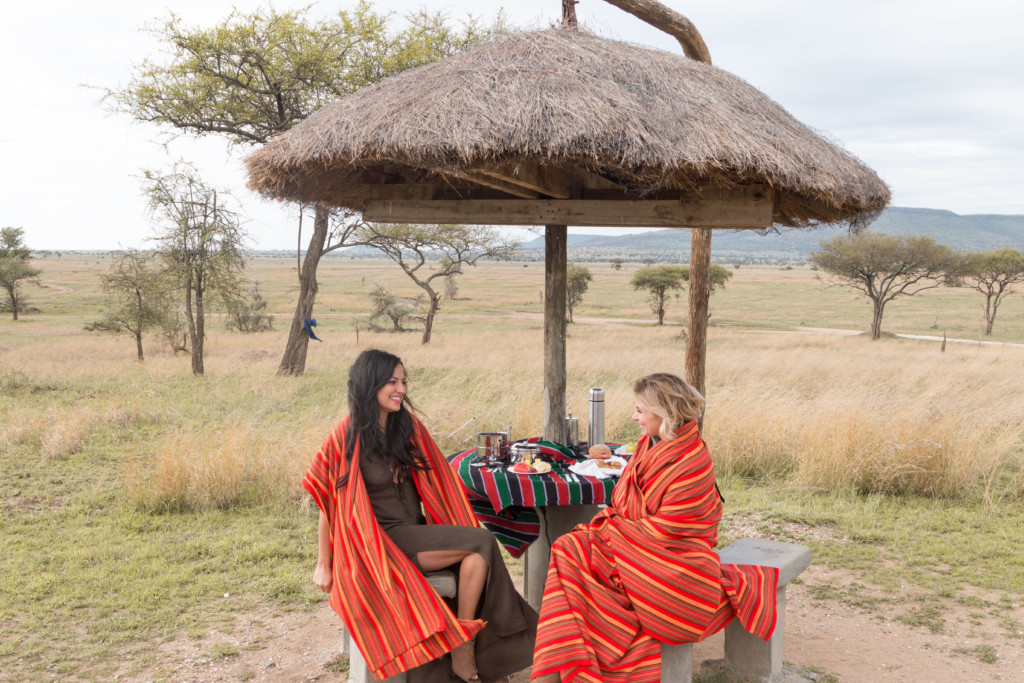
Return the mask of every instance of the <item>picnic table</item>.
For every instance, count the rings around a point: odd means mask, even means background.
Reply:
[[[466,487],[470,503],[478,519],[515,558],[526,552],[524,591],[527,601],[539,610],[552,542],[578,524],[589,522],[601,507],[610,503],[617,477],[600,478],[581,475],[568,470],[570,465],[587,458],[567,448],[535,437],[527,440],[540,445],[542,458],[553,463],[550,473],[521,474],[510,471],[507,466],[497,467],[480,466],[476,459],[476,448],[469,449],[448,457],[449,462]]]

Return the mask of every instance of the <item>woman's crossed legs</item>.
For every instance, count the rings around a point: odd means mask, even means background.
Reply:
[[[416,556],[419,565],[423,571],[435,571],[459,564],[459,575],[457,599],[457,617],[461,620],[471,620],[475,618],[477,610],[489,572],[488,563],[482,555],[471,551],[461,550],[433,550],[418,552]],[[479,680],[476,669],[475,660],[474,643],[472,640],[452,651],[452,667],[455,674],[465,681]]]

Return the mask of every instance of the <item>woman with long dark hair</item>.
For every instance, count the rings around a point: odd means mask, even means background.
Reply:
[[[451,681],[453,674],[463,681],[495,680],[531,665],[538,615],[515,590],[494,537],[478,524],[459,481],[423,425],[410,410],[405,367],[397,356],[377,349],[362,352],[348,372],[348,415],[324,442],[302,482],[320,508],[318,559],[313,581],[329,598],[377,678],[410,671],[410,681]],[[454,610],[427,584],[422,572],[453,568],[458,587]]]

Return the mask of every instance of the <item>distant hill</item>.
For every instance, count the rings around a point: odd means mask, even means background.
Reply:
[[[886,210],[870,228],[879,232],[898,235],[930,235],[938,241],[955,249],[981,251],[1008,246],[1024,251],[1024,215],[959,215],[950,211],[918,208],[893,207]],[[844,226],[808,230],[784,229],[778,234],[764,234],[751,230],[716,230],[712,244],[712,257],[718,261],[735,261],[745,263],[775,263],[805,260],[810,252],[818,247],[821,240],[831,238],[846,231]],[[568,258],[572,261],[605,261],[615,257],[627,261],[641,261],[645,259],[684,261],[688,259],[690,240],[688,229],[661,229],[637,234],[614,237],[597,234],[569,235]],[[521,245],[520,256],[527,260],[543,260],[544,240],[542,236]]]

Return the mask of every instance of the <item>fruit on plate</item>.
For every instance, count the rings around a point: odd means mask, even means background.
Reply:
[[[589,447],[588,454],[590,458],[606,459],[611,457],[611,450],[606,444],[595,444]]]
[[[520,462],[515,464],[511,468],[513,472],[520,473],[525,473],[530,474],[538,472],[535,468],[524,462]]]
[[[626,452],[631,453],[635,452],[637,445],[636,443],[629,443],[625,445],[625,448]]]

